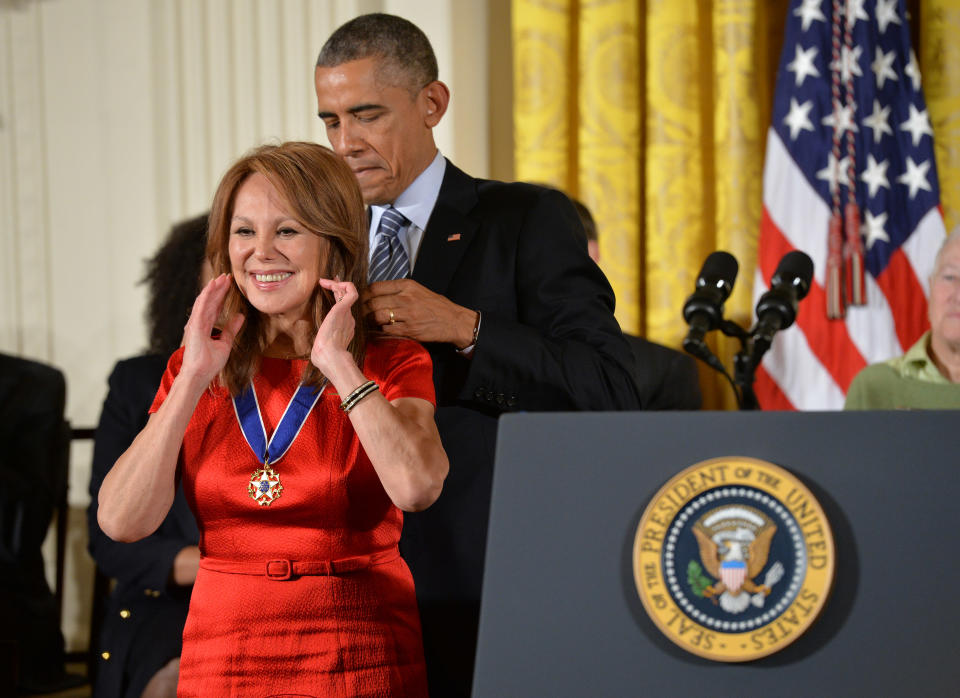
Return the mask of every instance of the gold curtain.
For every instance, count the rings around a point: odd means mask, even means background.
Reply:
[[[581,199],[593,212],[599,228],[601,264],[617,294],[617,317],[623,329],[678,349],[687,328],[680,311],[706,255],[719,248],[731,252],[740,262],[738,282],[725,307],[726,316],[745,326],[751,323],[757,237],[762,206],[763,157],[773,91],[789,0],[513,0],[515,173],[518,180],[550,183]],[[960,84],[960,48],[951,36],[960,25],[956,0],[910,3],[922,40],[918,53],[935,134],[942,197],[948,225],[960,223]],[[705,409],[735,408],[735,397],[723,378],[701,364]],[[715,335],[713,348],[730,369],[738,343]]]
[[[955,39],[960,28],[960,4],[955,0],[925,0],[919,4],[919,48],[916,52],[921,66],[922,83],[934,133],[934,147],[946,227],[948,231],[960,224],[960,43]]]

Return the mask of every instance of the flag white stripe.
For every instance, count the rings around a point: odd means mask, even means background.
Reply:
[[[827,254],[827,233],[831,210],[809,183],[786,149],[776,131],[772,127],[769,131],[763,184],[764,190],[763,201],[772,220],[794,249],[800,249],[810,256],[814,264],[814,278],[819,285],[825,287],[825,273]],[[823,231],[822,235],[811,236],[812,231]]]
[[[848,306],[845,321],[851,340],[867,363],[876,363],[904,353],[908,347],[901,347],[896,330],[896,323],[889,302],[871,274],[864,274],[867,304],[863,306]]]
[[[797,410],[834,410],[842,408],[844,400],[843,392],[812,350],[799,326],[795,325],[777,334],[771,348],[765,356],[763,362],[764,367]],[[759,293],[763,293],[767,288],[758,269],[755,275],[755,288],[759,289]]]
[[[911,265],[918,280],[923,288],[925,297],[929,298],[929,278],[932,273],[936,254],[943,242],[946,235],[945,223],[937,207],[930,209],[922,219],[914,232],[901,247]]]

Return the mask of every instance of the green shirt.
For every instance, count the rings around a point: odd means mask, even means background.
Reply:
[[[960,409],[960,383],[952,383],[942,374],[928,354],[929,330],[903,355],[878,364],[871,365],[859,372],[852,382],[846,397],[845,410],[892,409]]]

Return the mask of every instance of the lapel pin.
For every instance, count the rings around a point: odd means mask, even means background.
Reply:
[[[460,233],[455,233],[448,236],[447,236],[446,240],[447,242],[458,241],[462,238]]]

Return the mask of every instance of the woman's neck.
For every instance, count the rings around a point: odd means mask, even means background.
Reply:
[[[309,357],[311,351],[314,334],[311,321],[303,319],[290,320],[276,316],[268,316],[265,331],[266,345],[264,351],[264,356],[284,359]]]

